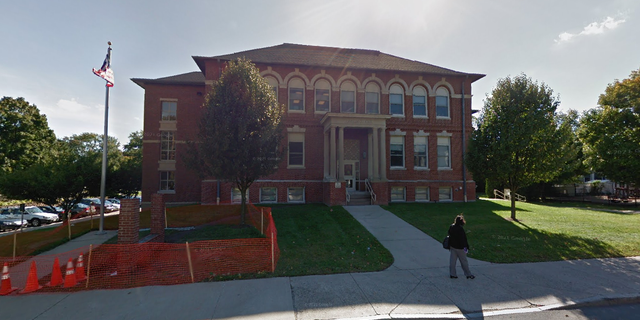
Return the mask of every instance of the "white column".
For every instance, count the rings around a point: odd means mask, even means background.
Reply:
[[[379,151],[379,144],[378,140],[379,137],[378,128],[373,128],[372,131],[372,141],[373,147],[371,152],[371,156],[373,159],[373,169],[372,167],[373,174],[372,179],[375,180],[379,180],[380,178],[379,163],[380,156]]]
[[[343,127],[339,127],[338,144],[338,168],[338,181],[344,181],[344,129]]]
[[[373,157],[374,157],[372,149],[372,135],[371,130],[368,130],[367,138],[368,136],[367,145],[367,151],[366,151],[368,155],[367,160],[368,164],[367,169],[368,167],[367,176],[370,181],[371,180],[373,179]]]
[[[336,164],[337,160],[336,153],[336,128],[331,126],[330,131],[330,176],[332,180],[337,178],[336,177]]]
[[[386,174],[386,167],[387,169],[386,160],[386,133],[384,128],[381,128],[380,131],[380,178],[381,180],[385,180],[387,179]]]
[[[330,162],[329,151],[329,133],[325,131],[323,134],[324,138],[324,156],[323,154],[324,168],[323,177],[326,179],[329,175],[329,166]]]

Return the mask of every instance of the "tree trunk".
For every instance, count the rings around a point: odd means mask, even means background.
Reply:
[[[245,190],[244,188],[240,190],[241,192],[241,225],[246,225],[246,188]]]
[[[511,204],[511,218],[513,221],[517,221],[516,214],[515,200],[515,196],[513,194],[516,192],[512,191],[511,192],[510,198]]]

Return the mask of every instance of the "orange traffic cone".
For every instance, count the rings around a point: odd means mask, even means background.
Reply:
[[[67,264],[64,285],[63,287],[66,288],[72,287],[77,285],[76,277],[75,276],[75,272],[72,259],[70,258]]]
[[[45,285],[49,286],[57,286],[63,283],[60,266],[59,259],[56,257],[54,261],[54,264],[52,269],[51,278],[50,282]]]
[[[2,275],[0,287],[0,295],[7,295],[13,292],[14,291],[18,290],[18,288],[12,287],[11,284],[11,280],[10,278],[8,265],[5,261],[2,271]]]
[[[77,260],[75,271],[75,276],[77,281],[82,281],[86,279],[84,267],[83,262],[83,254],[80,254]]]
[[[43,287],[39,285],[38,281],[37,268],[35,262],[36,261],[32,261],[27,281],[25,288],[22,291],[18,292],[22,294],[24,293],[28,293],[33,292],[42,288]]]

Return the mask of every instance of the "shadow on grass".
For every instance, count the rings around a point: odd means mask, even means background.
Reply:
[[[464,213],[467,224],[464,228],[467,232],[470,245],[469,257],[480,260],[498,263],[531,262],[551,261],[625,256],[622,252],[610,245],[596,238],[589,238],[578,235],[550,232],[529,227],[526,220],[514,222],[503,217],[509,217],[510,203],[481,200],[469,203],[429,204],[394,204],[382,207],[392,212],[404,220],[436,239],[441,239],[446,236],[448,228],[457,214]],[[529,211],[518,209],[519,214]]]

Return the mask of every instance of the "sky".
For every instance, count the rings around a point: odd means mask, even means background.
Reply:
[[[535,81],[548,85],[560,99],[560,112],[573,109],[581,112],[596,107],[599,95],[616,79],[626,79],[632,71],[640,68],[640,0],[569,0],[565,1],[459,0],[397,0],[391,1],[363,0],[339,1],[275,0],[271,1],[157,0],[94,1],[78,0],[37,1],[31,0],[0,0],[0,97],[23,97],[46,115],[50,126],[59,138],[87,132],[104,133],[105,82],[90,71],[100,67],[106,55],[108,41],[112,42],[112,66],[116,82],[109,95],[109,135],[126,144],[129,134],[143,128],[144,90],[129,79],[134,78],[158,78],[199,70],[191,56],[214,56],[288,43],[348,48],[370,49],[463,72],[487,74],[473,85],[472,108],[479,110],[499,79],[524,73]]]

